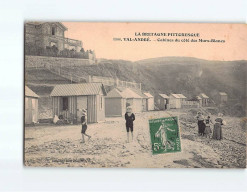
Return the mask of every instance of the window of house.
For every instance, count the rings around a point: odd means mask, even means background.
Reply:
[[[52,27],[52,35],[55,35],[55,27]]]
[[[68,110],[68,97],[64,97],[63,96],[62,101],[63,110]]]

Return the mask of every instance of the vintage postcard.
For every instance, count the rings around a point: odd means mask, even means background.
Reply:
[[[246,79],[247,71],[247,24],[145,23],[121,23],[26,21],[24,25],[24,48],[25,52],[24,69],[25,78],[24,119],[24,165],[35,167],[64,167],[109,168],[113,167],[128,168],[246,168],[246,107],[247,83]]]

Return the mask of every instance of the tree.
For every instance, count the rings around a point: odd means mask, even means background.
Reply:
[[[81,48],[80,52],[82,53],[86,53],[85,52],[84,48]]]

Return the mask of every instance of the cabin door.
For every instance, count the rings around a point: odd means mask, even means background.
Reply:
[[[77,99],[77,121],[80,122],[81,120],[82,113],[82,109],[87,109],[87,96],[78,96]]]
[[[87,99],[87,103],[88,107],[87,112],[87,119],[88,123],[93,123],[98,122],[97,119],[97,100],[96,95],[91,95],[93,96],[88,96]]]

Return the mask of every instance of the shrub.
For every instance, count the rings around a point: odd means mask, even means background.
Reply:
[[[75,51],[75,49],[70,49],[72,50],[66,49],[59,51],[57,47],[54,44],[52,47],[48,46],[45,47],[47,48],[43,48],[31,43],[26,43],[25,46],[25,55],[43,56],[58,57],[71,58],[75,58],[88,59],[87,51],[86,53],[82,47],[80,51],[80,52]],[[88,52],[92,52],[91,50]]]

